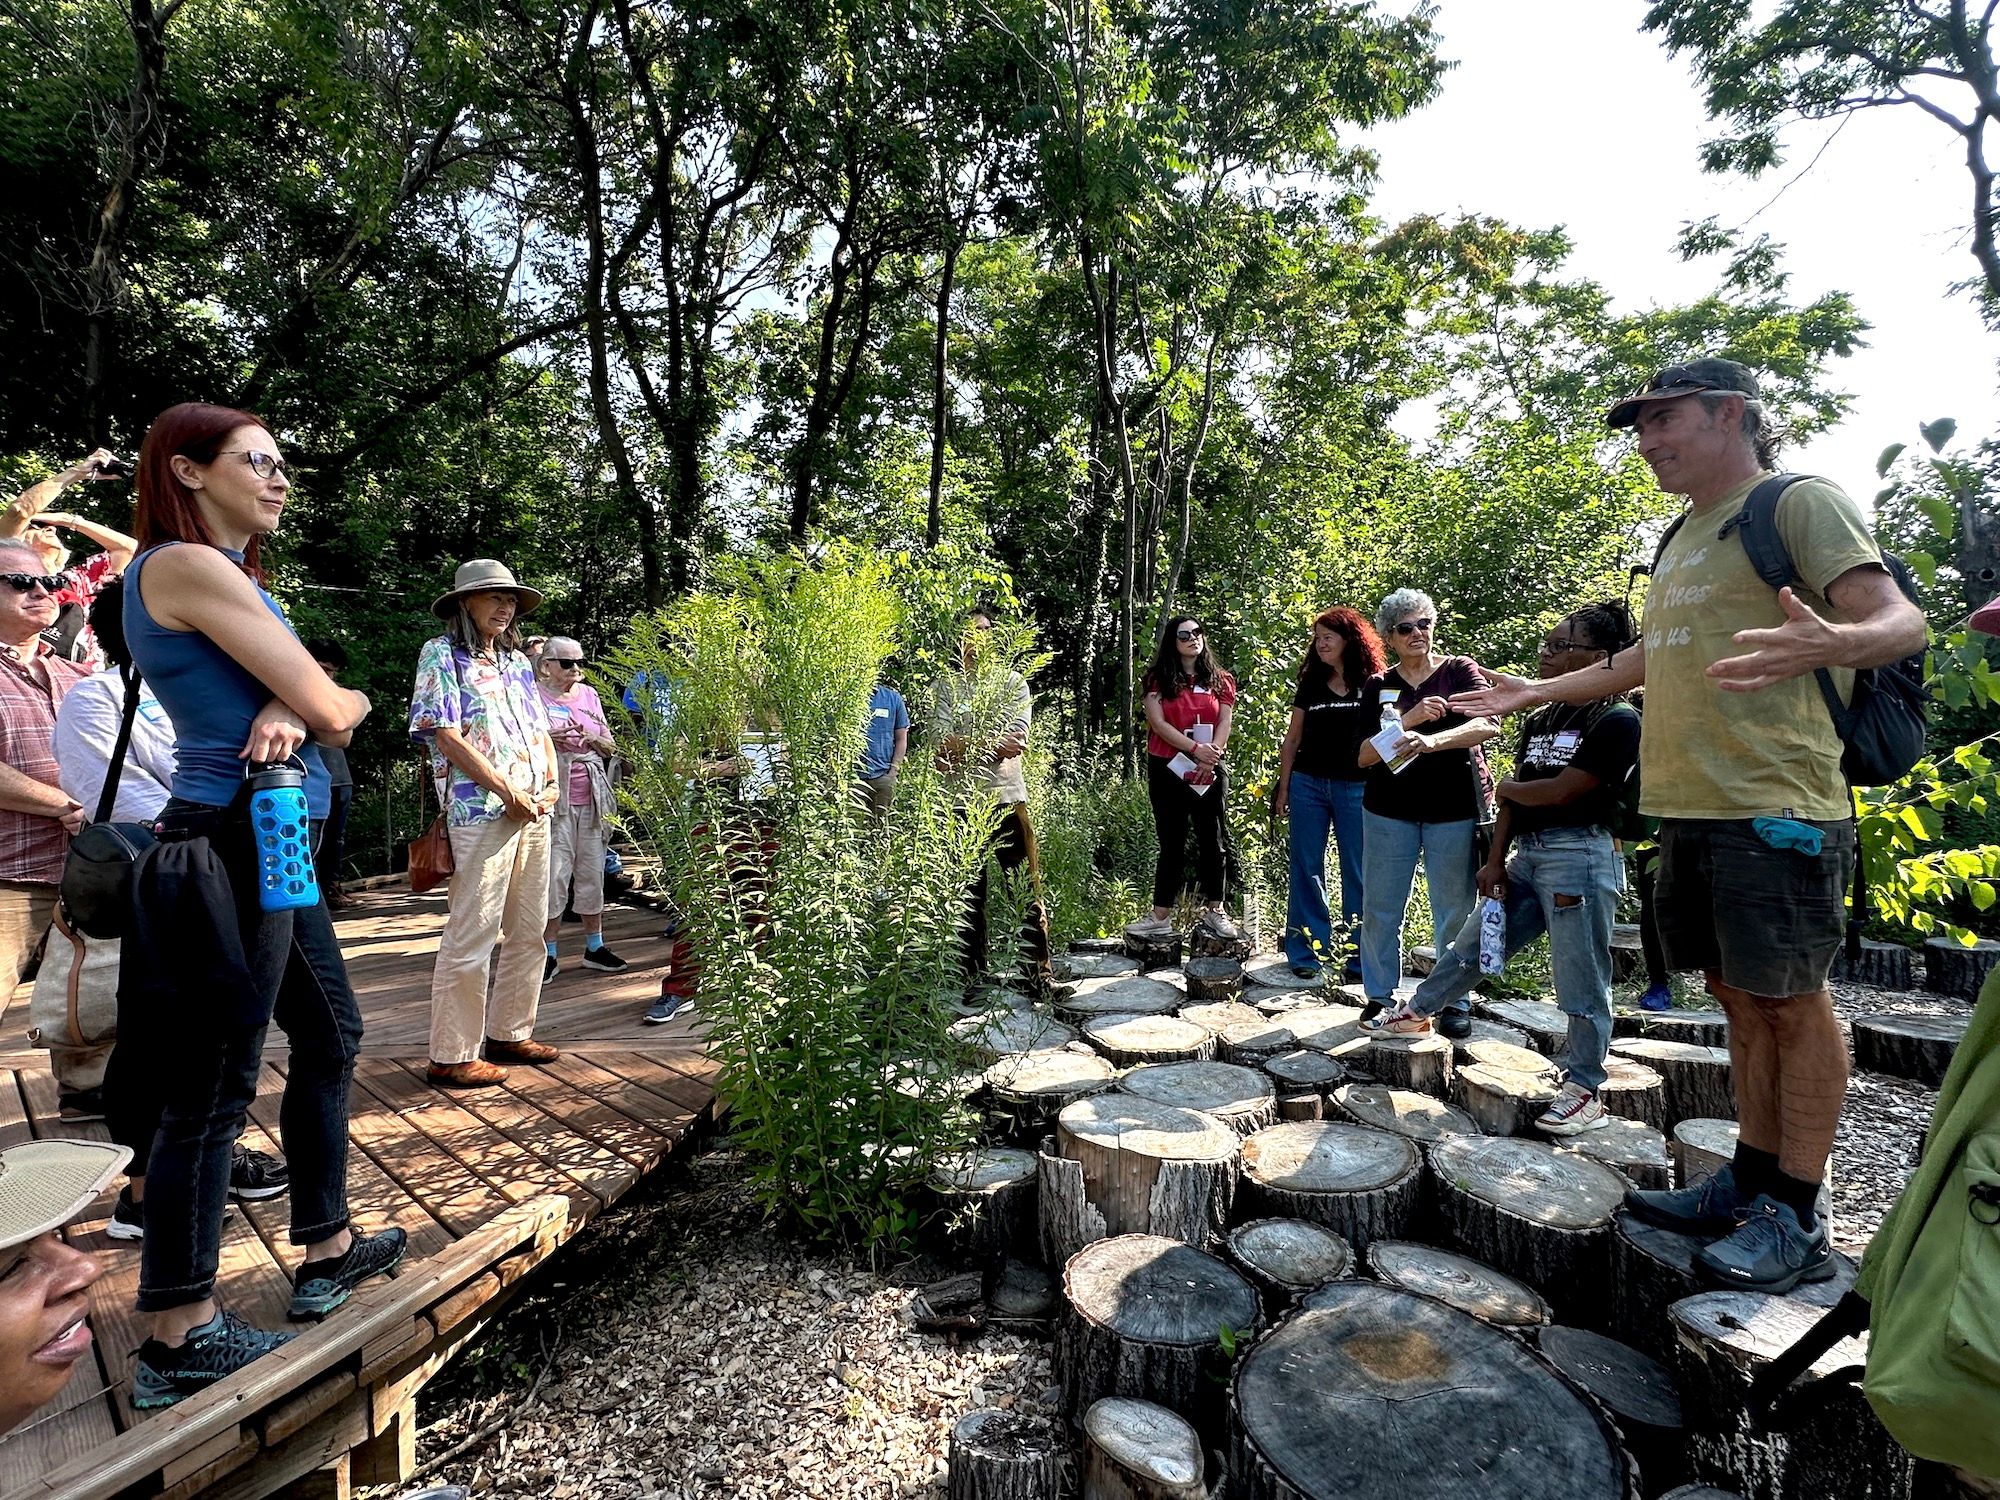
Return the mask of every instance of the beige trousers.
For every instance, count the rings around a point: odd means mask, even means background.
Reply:
[[[51,929],[46,952],[31,993],[29,1041],[49,1051],[52,1070],[62,1093],[99,1088],[116,1034],[120,941],[73,936],[58,915]]]
[[[581,916],[601,915],[604,907],[605,824],[592,803],[564,803],[558,805],[549,819],[552,824],[547,920],[560,918],[573,876],[574,882],[574,911]]]
[[[525,823],[502,817],[449,830],[455,868],[449,884],[449,912],[434,968],[429,1053],[432,1062],[447,1064],[477,1059],[484,1039],[519,1041],[532,1036],[538,1006],[544,950],[542,939],[549,885],[550,823],[546,817]]]
[[[0,1009],[10,1000],[44,932],[49,926],[55,907],[56,887],[45,883],[5,880],[0,882]]]

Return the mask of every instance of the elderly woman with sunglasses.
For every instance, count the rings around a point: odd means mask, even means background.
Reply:
[[[547,636],[535,670],[559,764],[559,800],[551,817],[553,821],[543,984],[558,973],[558,941],[561,916],[574,879],[573,907],[585,929],[584,966],[610,973],[622,972],[629,964],[606,947],[602,933],[607,818],[616,810],[608,760],[616,748],[600,698],[582,678],[587,665],[579,643],[566,636]]]
[[[1442,954],[1475,907],[1476,831],[1492,801],[1481,745],[1500,731],[1495,721],[1452,713],[1446,700],[1486,680],[1471,658],[1439,656],[1435,650],[1436,603],[1419,589],[1401,588],[1386,596],[1376,612],[1376,625],[1396,659],[1367,683],[1366,700],[1379,706],[1393,705],[1404,734],[1393,761],[1385,764],[1372,741],[1361,744],[1358,763],[1369,770],[1363,797],[1364,899],[1361,962],[1367,1015],[1375,1015],[1392,1001],[1402,976],[1401,932],[1420,854],[1423,862],[1436,951]],[[1437,1031],[1454,1038],[1470,1034],[1469,1003],[1461,996],[1438,1018]]]

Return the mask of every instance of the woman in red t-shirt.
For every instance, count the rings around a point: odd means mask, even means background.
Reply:
[[[1130,932],[1147,936],[1166,936],[1173,931],[1171,915],[1184,883],[1186,844],[1191,830],[1197,842],[1197,876],[1208,910],[1201,920],[1220,937],[1236,938],[1241,932],[1223,910],[1226,875],[1223,820],[1226,778],[1223,762],[1237,695],[1235,680],[1216,662],[1198,618],[1180,615],[1164,628],[1154,662],[1143,683],[1145,713],[1151,730],[1148,747],[1148,788],[1159,847],[1151,918],[1131,925]]]

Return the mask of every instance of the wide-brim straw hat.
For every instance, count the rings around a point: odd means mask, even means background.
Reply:
[[[57,1139],[22,1143],[0,1151],[0,1251],[32,1240],[63,1226],[90,1205],[128,1163],[132,1153],[128,1148],[103,1142]]]
[[[453,588],[434,601],[432,613],[442,619],[450,619],[458,599],[470,593],[488,591],[504,591],[514,593],[519,601],[519,615],[524,617],[544,603],[545,594],[518,582],[507,565],[495,559],[474,559],[461,564],[455,572]]]

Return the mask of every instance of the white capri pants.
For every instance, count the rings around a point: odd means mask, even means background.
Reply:
[[[580,916],[601,915],[604,903],[604,865],[607,839],[604,821],[591,802],[577,803],[560,803],[551,815],[552,829],[550,876],[548,890],[548,918],[553,921],[562,914],[572,878],[575,882],[572,909]]]

